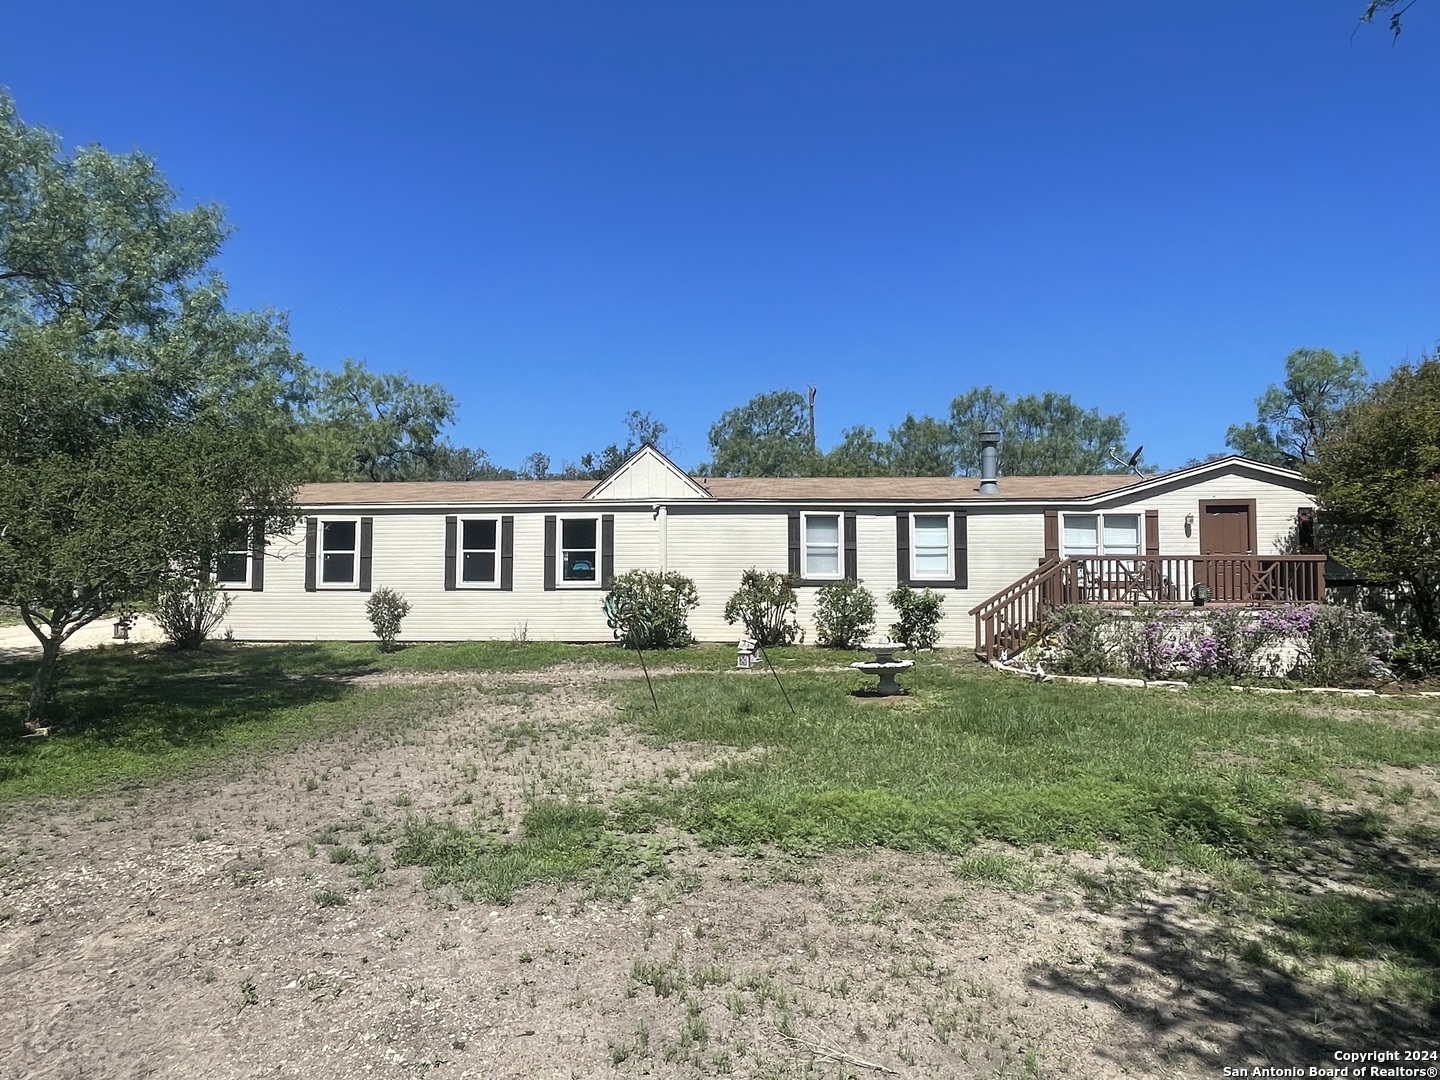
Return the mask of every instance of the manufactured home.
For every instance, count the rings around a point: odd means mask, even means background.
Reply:
[[[724,622],[723,609],[747,568],[790,573],[797,583],[800,622],[811,642],[816,591],[828,581],[857,577],[877,596],[881,630],[895,618],[884,597],[899,583],[938,590],[945,598],[942,643],[996,655],[1055,604],[1081,602],[1120,604],[1309,602],[1324,599],[1323,557],[1297,554],[1297,531],[1314,509],[1312,493],[1300,474],[1233,456],[1161,475],[1004,476],[991,475],[935,478],[710,478],[690,476],[648,445],[604,480],[324,483],[303,486],[297,499],[304,515],[292,532],[220,560],[219,581],[234,594],[227,627],[241,640],[369,639],[366,596],[383,585],[401,591],[412,606],[402,634],[406,640],[541,639],[579,642],[612,640],[600,603],[612,576],[636,569],[676,571],[695,580],[701,601],[689,624],[700,641],[734,641],[741,630]]]

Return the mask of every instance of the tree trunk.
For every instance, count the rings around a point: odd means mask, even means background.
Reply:
[[[60,642],[53,636],[41,637],[42,653],[39,665],[34,676],[28,714],[25,723],[26,728],[31,730],[43,726],[43,720],[51,699],[55,674],[60,654]]]
[[[1440,640],[1440,589],[1430,587],[1428,582],[1421,580],[1412,582],[1412,608],[1420,635],[1430,640]]]

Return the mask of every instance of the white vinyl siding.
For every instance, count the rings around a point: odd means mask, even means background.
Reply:
[[[915,580],[949,580],[953,578],[951,536],[952,514],[913,514],[911,518],[911,577]]]
[[[468,588],[499,588],[499,535],[500,527],[498,518],[461,518],[459,524],[459,562],[456,586]]]
[[[802,565],[803,577],[807,579],[840,579],[843,573],[841,553],[841,516],[837,514],[807,514],[802,514]]]
[[[317,553],[318,571],[316,584],[318,588],[357,588],[359,579],[359,556],[360,523],[358,518],[322,519],[318,522]]]

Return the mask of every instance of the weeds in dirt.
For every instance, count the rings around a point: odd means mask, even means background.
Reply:
[[[957,876],[973,880],[989,882],[1019,893],[1032,892],[1038,883],[1038,872],[1033,862],[1015,856],[994,852],[985,852],[962,858],[955,866]]]
[[[642,956],[633,962],[630,979],[639,986],[650,986],[656,997],[663,998],[674,996],[684,991],[689,983],[683,968],[676,964],[653,960]]]
[[[633,1037],[627,1041],[611,1041],[608,1045],[612,1064],[620,1065],[634,1058],[638,1059],[649,1056],[650,1028],[642,1017],[636,1025]]]
[[[560,884],[584,880],[597,896],[629,897],[638,878],[660,872],[664,868],[658,857],[642,848],[637,842],[607,829],[605,809],[592,805],[540,799],[523,815],[520,838],[506,841],[483,828],[467,828],[449,820],[428,817],[406,820],[394,851],[395,865],[426,867],[425,887],[453,886],[465,899],[508,904],[518,889],[537,882]]]
[[[316,905],[322,908],[328,908],[344,906],[348,903],[348,897],[340,890],[328,885],[317,890],[313,895]]]
[[[1097,912],[1108,912],[1118,905],[1132,903],[1144,892],[1147,882],[1142,875],[1131,870],[1110,865],[1100,874],[1084,871],[1075,873],[1075,880],[1084,893],[1086,905]]]
[[[260,1001],[257,987],[252,977],[246,976],[240,982],[240,1009],[259,1005]]]

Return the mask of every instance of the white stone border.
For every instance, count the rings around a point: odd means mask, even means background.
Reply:
[[[1104,685],[1121,687],[1154,689],[1176,692],[1190,689],[1191,683],[1175,680],[1149,680],[1117,677],[1064,675],[1033,671],[1009,665],[999,660],[990,660],[989,665],[992,669],[1009,674],[1022,676],[1036,682]],[[1373,689],[1321,687],[1286,688],[1231,685],[1230,691],[1268,695],[1312,694],[1358,697],[1413,698],[1440,698],[1440,691],[1418,691],[1400,694],[1381,695]]]

